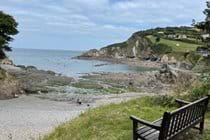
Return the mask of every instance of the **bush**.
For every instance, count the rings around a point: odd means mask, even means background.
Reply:
[[[151,100],[147,102],[150,102],[154,105],[168,107],[174,107],[176,105],[175,102],[175,98],[171,96],[165,95],[163,95],[159,96],[149,97],[149,100]]]
[[[196,65],[201,58],[202,60],[202,56],[201,55],[197,55],[193,53],[191,53],[187,56],[187,60],[194,65]]]
[[[193,88],[189,93],[188,98],[190,101],[193,101],[201,98],[208,95],[210,90],[210,78],[206,78],[208,79],[204,79],[200,82],[202,83],[197,87]]]
[[[172,52],[173,51],[172,47],[169,46],[165,44],[159,43],[160,44],[155,44],[151,46],[151,49],[155,52],[153,53],[160,54],[167,54]]]

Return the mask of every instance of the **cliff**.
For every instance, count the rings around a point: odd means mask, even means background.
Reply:
[[[86,52],[77,58],[114,58],[118,59],[123,58],[145,58],[151,55],[152,53],[151,47],[150,47],[152,44],[150,40],[145,37],[141,36],[136,33],[134,33],[127,41],[120,43],[113,44],[106,47],[100,49],[100,50],[95,49],[89,50],[91,51]]]
[[[102,48],[98,50],[97,49],[93,49],[91,50],[86,52],[80,56],[77,57],[79,58],[83,58],[98,59],[109,58],[113,59],[134,58],[148,60],[161,60],[162,56],[166,55],[171,56],[177,57],[178,59],[183,57],[183,54],[187,52],[196,50],[196,48],[200,45],[202,45],[202,41],[199,39],[200,33],[193,28],[191,27],[167,27],[165,28],[158,28],[141,31],[134,33],[127,41],[110,45]]]
[[[201,32],[192,27],[187,27],[173,27],[159,28],[151,29],[143,31],[139,31],[133,34],[127,41],[120,43],[113,44],[102,48],[98,50],[94,49],[86,52],[76,58],[83,59],[88,59],[111,60],[117,60],[117,62],[132,60],[130,58],[137,60],[144,60],[157,61],[165,63],[170,63],[174,64],[178,61],[187,61],[187,56],[189,52],[194,53],[198,47],[203,45],[202,39],[200,38]]]

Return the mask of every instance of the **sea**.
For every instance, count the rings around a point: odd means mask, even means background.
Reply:
[[[125,64],[114,64],[107,62],[95,60],[86,60],[72,59],[75,57],[80,55],[85,52],[84,51],[80,51],[60,50],[48,50],[30,49],[26,49],[15,48],[12,52],[8,52],[7,54],[10,59],[17,65],[34,66],[38,68],[39,69],[46,70],[50,70],[63,75],[68,76],[74,77],[78,77],[84,74],[98,72],[131,72],[146,71],[151,70],[151,69],[139,66],[129,66]]]

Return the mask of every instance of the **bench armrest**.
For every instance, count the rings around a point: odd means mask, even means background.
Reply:
[[[180,107],[184,106],[191,103],[191,102],[186,101],[178,99],[174,100],[179,104]]]
[[[138,118],[134,116],[130,116],[130,119],[137,123],[139,123],[147,126],[157,130],[160,130],[161,126],[153,124],[152,123]]]

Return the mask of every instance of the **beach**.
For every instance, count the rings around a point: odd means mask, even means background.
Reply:
[[[40,99],[35,95],[30,95],[28,96],[24,95],[18,98],[9,100],[0,101],[0,139],[5,140],[25,140],[36,139],[42,137],[52,131],[56,127],[60,124],[65,123],[63,122],[69,121],[77,117],[83,112],[88,110],[88,109],[96,107],[102,105],[113,103],[119,103],[119,102],[137,98],[146,95],[145,93],[124,93],[126,94],[114,95],[103,95],[93,102],[88,104],[83,104],[81,105],[70,102],[61,102],[49,100]]]

